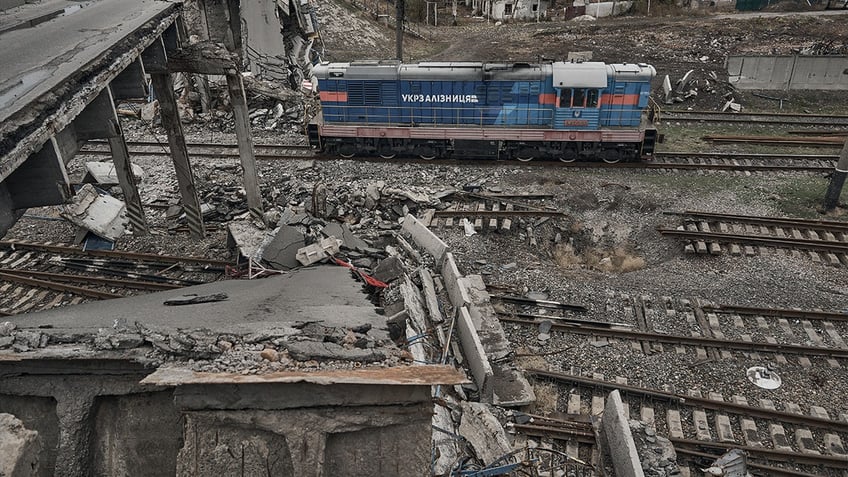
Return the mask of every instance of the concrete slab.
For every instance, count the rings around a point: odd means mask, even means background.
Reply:
[[[73,198],[71,203],[66,206],[62,216],[78,226],[88,230],[103,238],[113,241],[118,239],[125,232],[126,212],[126,205],[121,201],[111,196],[99,194],[92,185],[86,184]]]
[[[287,270],[302,266],[297,257],[298,251],[306,245],[303,233],[297,228],[290,226],[281,226],[272,240],[263,249],[261,255],[262,259],[278,269]]]
[[[100,0],[70,14],[57,17],[34,27],[7,32],[0,36],[0,64],[4,65],[0,76],[0,122],[4,121],[38,97],[67,81],[70,76],[99,57],[110,54],[109,49],[140,27],[161,13],[174,7],[172,3],[153,0]],[[32,54],[21,54],[24,50]]]
[[[374,331],[387,330],[384,316],[379,314],[358,282],[346,268],[330,265],[320,265],[315,267],[299,269],[286,274],[255,280],[227,280],[202,285],[132,297],[84,304],[18,316],[3,317],[21,329],[37,329],[49,333],[96,333],[99,328],[111,329],[115,322],[132,324],[138,322],[148,327],[164,330],[205,328],[213,332],[244,334],[272,331],[276,329],[289,329],[296,323],[317,322],[329,327],[348,327],[370,324]],[[223,292],[230,298],[219,302],[180,306],[167,306],[162,303],[168,299],[188,294],[210,295]]]
[[[403,218],[402,229],[403,232],[410,235],[412,239],[416,244],[424,249],[435,258],[437,264],[441,264],[445,257],[445,255],[449,248],[446,243],[434,234],[419,220],[410,214],[408,214]]]

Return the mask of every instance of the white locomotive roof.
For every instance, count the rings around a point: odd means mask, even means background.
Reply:
[[[552,64],[553,76],[553,86],[557,88],[569,88],[573,87],[582,88],[605,88],[607,85],[607,64],[600,62],[586,62],[576,63],[556,62]]]

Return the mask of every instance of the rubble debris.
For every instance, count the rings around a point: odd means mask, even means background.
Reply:
[[[175,306],[184,305],[205,303],[223,301],[229,298],[226,293],[215,293],[217,294],[205,295],[199,295],[193,294],[183,295],[167,299],[162,304],[169,306]]]
[[[337,239],[333,235],[318,242],[299,249],[296,253],[296,260],[305,266],[307,266],[326,259],[339,253],[342,241]]]
[[[97,162],[85,162],[86,173],[81,181],[84,183],[95,183],[99,185],[108,186],[118,185],[119,183],[117,172],[114,165],[111,161]],[[132,168],[136,181],[143,182],[145,174],[141,167],[132,163]]]
[[[69,221],[102,237],[114,241],[125,233],[126,213],[126,207],[123,201],[101,193],[91,184],[84,184],[72,199],[71,203],[66,205],[61,215]]]
[[[489,465],[513,450],[502,426],[486,404],[474,402],[461,402],[462,415],[458,433],[463,436],[471,446],[479,460],[485,465]]]
[[[747,455],[742,449],[731,449],[713,462],[709,468],[701,469],[705,475],[721,477],[751,477],[747,470]]]
[[[749,367],[746,373],[748,380],[758,387],[765,389],[778,389],[782,384],[782,380],[778,374],[772,370],[768,368],[760,366]]]
[[[262,249],[261,258],[264,261],[275,267],[284,270],[294,269],[302,264],[297,259],[297,252],[306,245],[304,234],[294,226],[286,225],[282,225],[275,233],[272,240]]]
[[[405,270],[402,260],[396,256],[391,256],[380,262],[374,271],[374,278],[383,282],[388,283],[400,277],[404,274]]]
[[[11,414],[5,413],[0,413],[0,476],[15,477],[21,477],[39,475],[39,458],[43,445],[42,441],[37,431],[27,429],[19,419]]]
[[[341,345],[330,342],[304,341],[294,341],[286,344],[286,348],[290,357],[298,361],[323,360],[336,360],[366,363],[376,362],[385,360],[386,356],[382,350],[372,349],[348,348]]]
[[[636,420],[630,420],[629,425],[632,436],[641,461],[641,466],[646,477],[660,477],[681,475],[677,461],[677,454],[671,441],[663,436],[658,435],[655,428],[642,421]]]

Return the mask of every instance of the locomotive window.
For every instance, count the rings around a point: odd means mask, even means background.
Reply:
[[[572,88],[561,89],[560,98],[560,102],[559,107],[566,108],[571,107]]]
[[[588,92],[587,103],[587,107],[597,107],[598,103],[599,93],[599,91],[594,89],[589,89]]]
[[[573,101],[572,102],[572,107],[581,107],[581,108],[586,106],[586,89],[574,89]]]

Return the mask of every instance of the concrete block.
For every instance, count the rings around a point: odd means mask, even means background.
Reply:
[[[332,255],[337,255],[340,251],[341,241],[332,236],[299,249],[296,254],[296,258],[302,265],[309,265],[320,261]]]
[[[124,223],[126,222],[126,208],[124,203],[118,199],[105,195],[100,195],[92,185],[85,184],[62,213],[63,217],[75,224],[94,233],[99,236],[113,241],[118,239],[125,231]]]
[[[107,162],[86,162],[85,165],[87,171],[82,181],[84,183],[95,183],[103,185],[115,185],[119,184],[118,174],[113,163],[111,161]],[[132,164],[133,173],[137,182],[141,182],[144,178],[144,172],[142,168],[136,164]]]
[[[433,233],[420,221],[410,214],[408,214],[403,218],[402,229],[403,232],[409,234],[414,242],[425,250],[436,259],[436,264],[441,264],[445,258],[445,254],[449,251],[448,245]]]
[[[642,469],[641,463],[626,415],[619,391],[615,390],[608,395],[603,415],[602,426],[606,438],[606,442],[615,472],[620,477],[643,477],[644,473]]]
[[[0,476],[19,477],[38,475],[39,455],[42,445],[36,431],[26,429],[21,421],[11,414],[0,413]]]
[[[459,312],[456,318],[456,328],[462,348],[463,354],[469,365],[474,380],[479,390],[481,402],[491,403],[493,399],[492,379],[494,374],[482,344],[472,322],[467,307],[458,308]]]

